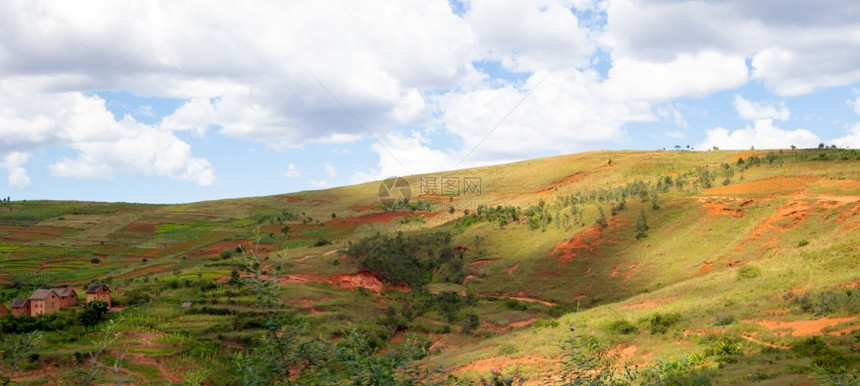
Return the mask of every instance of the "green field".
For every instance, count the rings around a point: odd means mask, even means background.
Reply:
[[[857,384],[860,355],[860,150],[825,149],[768,151],[629,151],[584,153],[406,178],[415,189],[410,203],[388,212],[378,203],[376,183],[281,195],[175,205],[42,201],[0,203],[0,302],[7,305],[39,288],[70,286],[81,294],[89,283],[103,282],[112,288],[115,307],[106,321],[87,329],[76,322],[77,314],[67,310],[35,327],[20,327],[8,317],[0,320],[4,361],[0,373],[24,384],[97,382],[235,384],[257,379],[318,383],[357,383],[362,375],[383,380],[382,368],[393,368],[394,379],[405,384],[416,368],[427,377],[418,383],[487,384],[492,378],[527,384],[554,384],[606,375],[623,384]],[[480,179],[482,189],[448,197],[420,196],[420,179],[446,177]],[[267,369],[258,360],[276,357],[273,342],[293,354]],[[29,336],[21,329],[40,331],[31,348],[24,350],[13,345]],[[632,378],[620,378],[626,369],[636,370]],[[98,352],[97,366],[87,360]]]

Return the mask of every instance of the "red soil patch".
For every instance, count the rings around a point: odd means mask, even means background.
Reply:
[[[810,182],[815,178],[793,177],[775,177],[767,179],[711,188],[705,190],[703,194],[710,195],[747,195],[764,196],[777,193],[781,193],[802,190]]]
[[[365,288],[374,292],[374,293],[381,294],[384,284],[376,275],[369,271],[363,270],[353,274],[343,274],[332,276],[329,281],[343,288],[349,288],[353,289],[358,288]]]
[[[354,205],[347,208],[354,211],[359,212],[367,211],[375,209],[378,206],[374,205]]]
[[[742,209],[734,209],[727,207],[724,203],[710,202],[705,201],[704,204],[708,214],[717,215],[728,215],[734,218],[740,218],[744,216],[744,213]]]
[[[289,283],[326,282],[339,287],[348,289],[365,288],[379,295],[387,286],[373,273],[367,270],[363,270],[356,273],[350,274],[341,274],[325,277],[307,274],[291,274],[283,276],[279,280],[280,284]],[[408,285],[402,284],[400,285],[388,286],[388,288],[401,291],[410,291]]]
[[[746,320],[743,322],[761,325],[767,328],[777,335],[785,335],[789,334],[798,337],[803,336],[816,335],[820,334],[823,329],[845,322],[855,320],[855,316],[850,317],[832,318],[824,318],[812,320],[792,321],[764,320]]]
[[[713,262],[709,262],[706,260],[707,261],[703,261],[702,266],[699,270],[697,274],[702,275],[706,273],[712,268],[714,264]]]
[[[338,252],[338,250],[331,250],[323,253],[322,256],[329,256],[334,254]]]
[[[637,304],[623,306],[622,309],[628,310],[639,309],[651,309],[656,308],[665,303],[669,303],[674,301],[680,298],[679,296],[675,297],[671,297],[651,299]]]
[[[616,266],[614,266],[612,270],[609,274],[610,277],[614,277],[618,275],[619,273],[619,268],[616,264]]]
[[[798,201],[791,201],[783,207],[778,210],[775,214],[765,219],[754,228],[750,234],[754,237],[759,237],[764,233],[770,230],[775,230],[782,231],[791,229],[799,225],[805,218],[810,208]]]
[[[519,267],[520,263],[518,262],[507,269],[507,271],[510,275],[511,274]]]
[[[153,223],[141,222],[132,222],[120,230],[119,232],[129,233],[148,234],[154,234],[157,228],[157,225]]]
[[[471,279],[475,278],[475,276],[473,275],[467,275],[464,279],[462,283],[463,286],[467,286]]]
[[[625,280],[629,280],[633,275],[642,265],[642,263],[635,263],[626,271],[625,276],[624,275]]]
[[[552,182],[548,188],[539,191],[536,193],[541,194],[548,193],[553,191],[557,188],[561,186],[580,181],[588,174],[581,172],[577,172],[562,179],[557,181]]]
[[[852,332],[860,330],[860,324],[855,325],[844,328],[828,332],[828,335],[837,336],[846,335],[852,333]]]
[[[568,241],[557,245],[549,255],[555,256],[558,263],[563,264],[567,263],[577,256],[586,253],[590,255],[594,254],[597,247],[600,245],[603,231],[595,225],[585,229],[575,235]]]
[[[74,229],[70,228],[46,226],[32,226],[22,229],[16,229],[2,238],[4,240],[24,242],[28,241],[50,239],[56,238],[74,231]]]

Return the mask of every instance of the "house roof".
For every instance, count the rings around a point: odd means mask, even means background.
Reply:
[[[37,289],[29,299],[32,300],[43,300],[50,296],[52,294],[59,296],[53,289]]]
[[[29,299],[16,299],[12,302],[11,307],[14,308],[19,308],[26,307],[29,302]]]
[[[69,288],[53,288],[52,290],[57,293],[60,297],[65,297],[73,295],[71,294],[77,295],[73,289]]]
[[[104,284],[98,283],[90,285],[86,290],[86,293],[97,293],[102,287],[107,288],[109,292],[111,290]]]

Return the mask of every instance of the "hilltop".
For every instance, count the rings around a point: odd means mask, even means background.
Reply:
[[[493,377],[527,383],[562,382],[566,375],[621,374],[624,367],[638,372],[632,383],[689,382],[787,384],[850,377],[860,366],[860,298],[856,291],[860,276],[860,151],[835,149],[800,150],[590,152],[487,167],[404,177],[392,200],[380,199],[380,182],[272,196],[172,205],[44,201],[0,202],[0,303],[27,297],[34,289],[64,287],[81,290],[92,283],[107,283],[114,292],[112,320],[91,331],[71,323],[75,311],[64,311],[29,324],[0,319],[6,345],[26,339],[25,331],[43,331],[13,370],[8,353],[2,371],[14,379],[37,383],[78,379],[90,370],[99,381],[233,383],[252,373],[266,380],[273,368],[251,363],[275,343],[291,348],[313,346],[285,362],[294,379],[338,380],[363,376],[381,377],[372,364],[343,353],[357,347],[405,368],[445,370],[428,378],[463,384]],[[84,360],[89,353],[99,353],[97,370]],[[328,365],[325,370],[311,366],[313,357]],[[606,359],[581,366],[585,357]],[[394,380],[407,375],[396,369]],[[282,334],[269,335],[275,325]]]

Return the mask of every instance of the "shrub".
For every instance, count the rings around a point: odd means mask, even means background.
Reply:
[[[802,247],[807,245],[809,244],[809,240],[805,239],[799,240],[798,247]]]
[[[315,247],[323,246],[329,244],[329,242],[327,239],[323,238],[318,238],[314,244]]]
[[[650,326],[650,334],[663,334],[668,331],[668,329],[674,325],[682,319],[681,315],[677,313],[673,313],[663,314],[657,313],[647,320]]]
[[[761,275],[761,270],[758,266],[746,265],[741,267],[737,271],[737,280],[753,279]]]
[[[221,259],[222,259],[226,260],[232,258],[234,253],[232,249],[228,248],[226,248],[222,250],[220,254]]]
[[[98,264],[102,261],[98,258],[93,258],[89,261],[93,264]]]
[[[736,320],[736,318],[732,315],[721,315],[716,318],[714,325],[717,326],[725,326],[733,324]]]
[[[623,319],[621,320],[617,320],[613,322],[609,325],[609,330],[611,333],[623,335],[630,335],[638,333],[638,328],[629,322]]]
[[[479,318],[477,314],[473,313],[469,313],[466,318],[463,322],[461,331],[464,333],[470,333],[476,329],[479,325]]]

